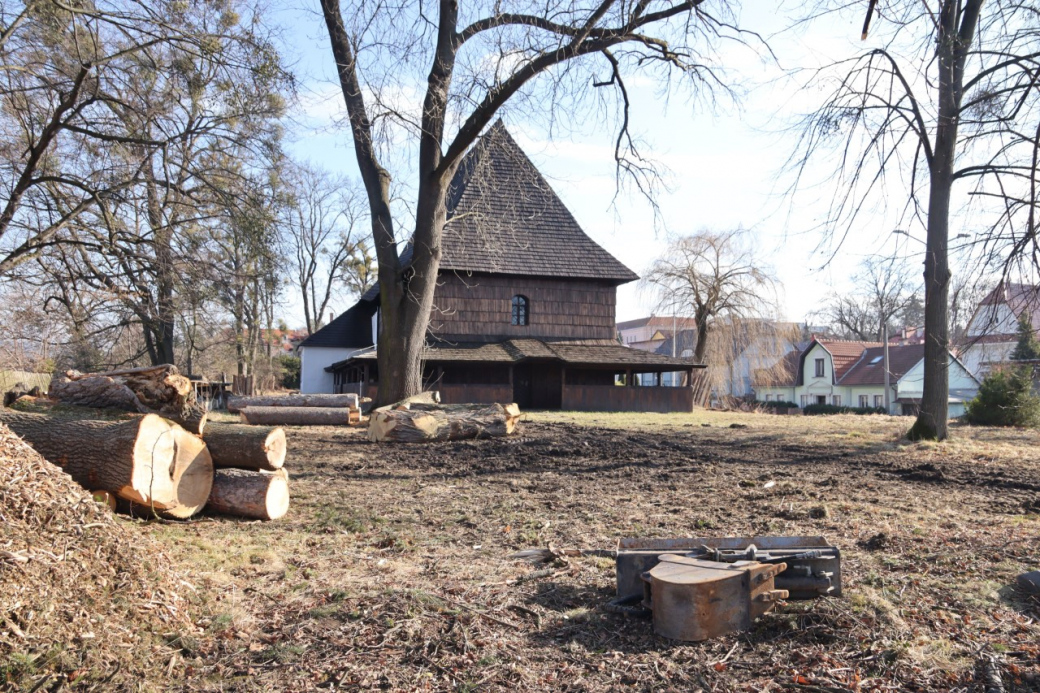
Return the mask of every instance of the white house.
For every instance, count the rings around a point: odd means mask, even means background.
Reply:
[[[996,365],[1008,362],[1018,340],[1018,322],[1023,314],[1027,316],[1035,331],[1040,324],[1040,286],[1002,282],[982,300],[971,317],[959,346],[961,360],[971,373],[980,381]]]
[[[333,374],[325,369],[333,364],[347,359],[362,351],[373,349],[375,342],[373,336],[378,334],[377,325],[377,292],[373,298],[366,300],[367,294],[354,306],[340,315],[323,328],[306,338],[297,348],[301,361],[301,392],[305,394],[330,393],[335,392]]]
[[[884,407],[884,347],[881,343],[838,340],[822,340],[814,338],[806,349],[796,355],[787,356],[788,376],[784,382],[759,384],[756,388],[756,396],[761,401],[790,401],[802,406],[810,404],[827,404],[856,407]],[[891,413],[908,415],[916,413],[922,396],[924,357],[924,346],[920,344],[889,346],[889,376]],[[951,354],[949,373],[949,413],[951,417],[963,414],[965,402],[976,395],[979,383],[961,362]]]

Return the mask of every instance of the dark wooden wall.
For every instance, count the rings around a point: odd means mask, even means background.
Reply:
[[[577,385],[566,384],[563,389],[562,410],[587,411],[675,412],[691,412],[694,404],[694,393],[691,387],[640,387]]]
[[[614,286],[589,281],[528,278],[518,276],[486,275],[462,276],[452,272],[444,272],[435,293],[435,307],[431,317],[430,332],[437,337],[459,341],[482,341],[491,339],[525,337],[560,339],[614,339],[616,335],[615,319],[616,290]],[[525,295],[529,301],[529,325],[513,326],[511,322],[511,298],[517,294]]]

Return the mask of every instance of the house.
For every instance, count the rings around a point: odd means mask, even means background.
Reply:
[[[787,378],[774,378],[756,387],[757,398],[761,401],[790,401],[804,407],[810,404],[827,404],[856,407],[883,407],[885,403],[885,380],[884,347],[881,343],[822,339],[814,338],[804,350],[790,353],[783,361]],[[889,377],[891,412],[908,415],[916,414],[923,392],[924,344],[889,345]],[[949,373],[949,416],[958,416],[964,413],[964,404],[977,394],[979,383],[959,360],[951,354]]]
[[[656,351],[666,339],[680,330],[696,330],[696,322],[693,318],[674,316],[658,316],[652,315],[648,317],[617,323],[617,330],[619,339],[623,345],[648,351]]]
[[[678,371],[690,374],[701,365],[686,360],[627,348],[618,343],[615,321],[616,287],[639,277],[589,238],[500,122],[491,127],[465,157],[450,187],[440,269],[424,357],[426,387],[439,390],[445,402],[516,402],[523,407],[598,410],[673,411],[692,409],[691,387],[659,387],[660,373]],[[379,381],[376,353],[379,319],[379,285],[362,295],[357,304],[301,344],[303,392],[356,392],[373,395]],[[638,387],[643,374],[653,374],[654,386]],[[410,250],[401,252],[406,265]]]
[[[1002,282],[985,296],[975,310],[958,345],[961,361],[979,381],[988,374],[993,366],[1009,362],[1018,340],[1018,325],[1022,315],[1026,316],[1035,331],[1040,324],[1040,286]]]

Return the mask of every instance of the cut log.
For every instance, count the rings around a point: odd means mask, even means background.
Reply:
[[[287,451],[285,430],[279,427],[271,428],[237,424],[222,424],[214,423],[207,426],[203,435],[216,468],[238,468],[269,471],[282,469]]]
[[[50,462],[60,467],[88,491],[107,491],[122,499],[153,508],[165,517],[188,518],[204,505],[209,495],[213,477],[212,461],[204,443],[180,427],[153,414],[126,421],[69,420],[43,415],[4,410],[0,414],[0,422],[5,423]]]
[[[413,404],[440,405],[441,399],[439,391],[425,391],[416,395],[406,398],[395,403],[378,407],[373,411],[383,411],[393,409],[409,409]]]
[[[415,410],[399,409],[386,409],[372,411],[367,438],[374,442],[424,442],[458,440],[474,438],[503,437],[513,433],[520,416],[519,407],[515,404],[493,404],[476,407],[465,406],[432,408],[424,406]]]
[[[351,412],[355,412],[355,419],[357,410],[346,408],[298,407],[254,407],[250,406],[240,411],[240,417],[244,423],[256,425],[347,425],[351,419]]]
[[[238,413],[247,407],[281,407],[358,408],[360,403],[360,398],[355,392],[345,394],[307,394],[256,396],[232,396],[228,398],[227,408],[230,413]]]
[[[287,477],[283,470],[273,473],[235,469],[220,469],[215,472],[214,480],[206,509],[221,514],[264,520],[272,520],[281,518],[287,513],[289,505],[289,495]]]

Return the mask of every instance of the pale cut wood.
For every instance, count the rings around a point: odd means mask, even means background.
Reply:
[[[520,415],[519,407],[515,404],[471,405],[433,408],[429,406],[418,407],[414,410],[402,409],[377,410],[372,412],[368,432],[368,440],[375,442],[424,442],[458,440],[473,438],[502,437],[513,434]]]
[[[107,491],[122,499],[152,508],[163,515],[179,518],[188,517],[204,505],[209,495],[213,476],[212,460],[202,441],[173,423],[153,414],[125,421],[72,420],[3,409],[0,419],[49,461],[60,467],[85,489],[92,491]]]
[[[383,411],[393,409],[408,409],[414,404],[440,405],[441,397],[439,391],[425,391],[391,404],[385,405],[374,410],[375,411]]]
[[[248,407],[240,411],[240,417],[244,423],[255,425],[347,425],[350,421],[350,413],[358,410],[346,408],[289,407]]]
[[[284,463],[287,451],[286,437],[284,429],[280,427],[271,428],[237,424],[211,423],[206,427],[203,438],[208,446],[215,468],[239,468],[269,471],[280,470]]]
[[[283,469],[273,473],[238,469],[218,469],[215,473],[207,510],[222,514],[264,520],[273,520],[281,518],[287,513],[289,506],[288,478]]]
[[[357,393],[347,393],[345,394],[305,394],[254,396],[232,396],[228,398],[227,408],[230,413],[238,413],[246,407],[305,407],[334,408],[359,407],[360,399]]]

